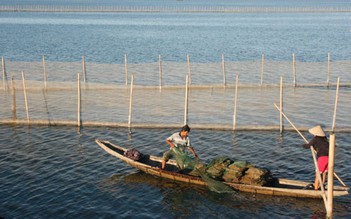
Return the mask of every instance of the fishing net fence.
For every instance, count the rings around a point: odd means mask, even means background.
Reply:
[[[328,129],[332,125],[336,96],[337,81],[340,77],[340,89],[338,97],[336,131],[351,131],[349,111],[351,113],[350,95],[351,74],[349,74],[351,61],[313,62],[314,63],[264,60],[248,61],[207,63],[173,62],[168,61],[147,63],[125,63],[105,64],[90,62],[44,62],[16,62],[3,60],[1,95],[0,119],[2,124],[24,124],[67,125],[99,126],[146,127],[179,127],[185,122],[194,127],[208,129],[248,130],[252,129],[263,130],[279,130],[280,122],[280,114],[273,104],[282,102],[283,110],[302,130],[318,123],[324,125]],[[284,129],[288,130],[291,126],[283,120]],[[186,80],[188,76],[188,89],[186,90]],[[133,86],[130,85],[133,77]],[[280,86],[282,81],[282,93]],[[78,74],[80,79],[78,84]]]

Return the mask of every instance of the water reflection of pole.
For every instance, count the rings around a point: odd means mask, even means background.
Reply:
[[[238,89],[238,75],[236,75],[235,91],[234,102],[234,107],[233,122],[233,130],[236,130],[236,119],[237,109],[237,105]]]
[[[188,117],[188,91],[189,79],[189,75],[187,75],[186,78],[185,93],[185,100],[184,115],[184,125],[188,124],[187,123]]]
[[[22,75],[23,89],[25,102],[26,112],[27,120],[27,124],[30,125],[30,119],[29,114],[28,103],[26,91],[26,87],[24,73],[22,70]]]
[[[134,76],[133,74],[131,77],[130,92],[130,96],[129,109],[128,124],[129,132],[131,132],[131,128],[132,112],[132,106],[133,92]]]
[[[16,97],[14,77],[12,75],[11,84],[11,92],[12,100],[12,104],[11,111],[12,109],[13,119],[15,120],[17,119],[16,112]]]

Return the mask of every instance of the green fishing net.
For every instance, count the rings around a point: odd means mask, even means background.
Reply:
[[[219,157],[215,158],[207,164],[198,159],[191,158],[188,154],[183,148],[179,147],[173,147],[173,156],[176,161],[178,166],[181,170],[185,169],[192,170],[189,175],[199,176],[207,183],[210,190],[219,193],[226,193],[235,191],[230,187],[223,182],[238,183],[247,184],[251,185],[268,186],[273,186],[278,183],[278,180],[272,176],[271,172],[268,169],[256,167],[256,166],[246,161],[234,161],[226,157]]]
[[[201,162],[201,160],[192,158],[183,150],[177,147],[174,147],[173,150],[174,159],[176,160],[177,164],[180,169],[188,169],[192,170],[193,175],[199,175],[207,184],[210,190],[214,192],[221,193],[231,193],[235,191],[233,189],[222,182],[214,179],[210,176],[208,174],[206,170],[206,164]]]

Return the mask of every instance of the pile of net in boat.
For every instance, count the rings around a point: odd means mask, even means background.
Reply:
[[[191,158],[186,152],[182,150],[178,147],[174,147],[173,150],[174,154],[174,158],[176,161],[179,169],[184,170],[184,169],[193,170],[188,174],[196,176],[200,176],[207,184],[210,190],[219,193],[231,193],[235,191],[233,189],[222,182],[215,179],[210,176],[206,171],[206,164],[202,162],[198,159]]]
[[[214,158],[211,162],[207,164],[198,159],[191,158],[187,153],[175,147],[174,149],[175,155],[174,159],[176,160],[177,164],[180,169],[188,169],[193,170],[188,174],[199,176],[205,181],[206,181],[210,189],[210,190],[221,193],[225,192],[234,191],[222,182],[230,182],[262,186],[271,186],[275,185],[279,181],[273,177],[271,173],[268,169],[256,167],[256,166],[246,161],[234,161],[231,159],[226,157],[222,157]]]
[[[206,171],[208,175],[215,179],[220,180],[227,182],[241,183],[244,184],[264,186],[272,186],[277,183],[277,179],[272,176],[270,170],[263,168],[258,167],[246,161],[239,161],[241,160],[234,161],[229,158],[225,157],[219,157],[212,160],[206,167]]]

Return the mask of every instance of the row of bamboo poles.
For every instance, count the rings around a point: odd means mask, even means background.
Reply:
[[[185,100],[184,123],[185,125],[188,120],[188,91],[190,86],[192,90],[193,88],[191,80],[190,56],[187,54],[187,70],[185,90]],[[236,75],[235,87],[234,105],[233,120],[232,127],[218,127],[218,129],[233,130],[237,130],[236,120],[237,114],[237,105],[239,81],[239,76]],[[132,102],[134,83],[134,77],[132,74],[130,87],[131,91],[130,98],[130,102],[128,120],[128,124],[109,124],[103,123],[107,126],[126,126],[131,129],[132,125]],[[22,71],[22,80],[27,118],[26,122],[29,126],[30,123],[35,124],[35,121],[30,121],[29,116],[28,104],[26,90],[26,85],[24,73]],[[82,126],[81,111],[81,84],[80,74],[78,74],[78,126]],[[2,64],[3,86],[4,91],[8,91],[7,73],[6,75],[5,60],[2,56]],[[12,100],[12,114],[15,115],[16,111],[15,89],[13,77],[12,78],[11,88]],[[125,83],[126,89],[128,86],[128,66],[127,55],[124,53],[124,65]],[[44,89],[47,90],[47,77],[45,56],[42,56],[43,72]],[[292,54],[293,64],[293,83],[289,85],[291,86],[297,87],[296,72],[296,67],[295,54]],[[221,62],[223,78],[223,85],[225,88],[228,84],[226,80],[226,74],[224,54],[222,54],[222,62]],[[161,90],[163,85],[162,78],[162,62],[161,55],[159,55],[159,89]],[[86,77],[86,65],[85,56],[82,56],[82,73],[84,86],[87,82]],[[330,82],[330,53],[328,53],[327,81],[324,86],[328,87],[332,85]],[[260,86],[264,86],[264,53],[262,53],[261,66],[261,79]],[[280,108],[283,109],[283,77],[281,77],[280,84]],[[283,122],[282,115],[280,115],[280,124],[279,129],[281,134],[283,131]],[[259,127],[255,130],[275,130],[276,128]],[[71,121],[64,122],[64,124],[74,125],[75,123]],[[18,123],[17,116],[13,116],[16,120],[9,123]],[[40,121],[39,124],[50,124],[50,122]],[[339,78],[337,84],[337,89],[339,89],[340,83]],[[146,126],[147,128],[155,127],[154,125]],[[244,128],[240,128],[246,130],[251,129],[246,127]],[[97,123],[92,123],[92,125],[100,125]],[[201,129],[205,127],[197,127]],[[284,87],[288,86],[286,83]],[[86,121],[85,124],[89,124]],[[138,125],[134,126],[138,128]]]
[[[276,6],[272,7],[246,7],[224,6],[180,6],[182,5],[174,6],[92,6],[54,5],[0,5],[0,11],[19,12],[188,12],[195,13],[193,12],[230,13],[297,13],[295,12],[303,13],[320,12],[327,13],[344,12],[350,12],[351,8],[339,7],[291,7],[293,6],[279,7]]]
[[[293,80],[291,84],[294,87],[304,84],[297,84],[296,58],[294,52],[292,55],[292,64]],[[5,59],[2,55],[2,73],[3,89],[6,90],[8,89],[7,74],[5,64]],[[162,79],[163,73],[163,69],[162,58],[160,54],[158,58],[159,80],[159,89],[161,90],[164,85]],[[224,53],[222,54],[221,61],[221,68],[223,79],[222,85],[227,86],[226,66]],[[330,52],[328,52],[327,57],[327,74],[326,83],[322,85],[329,87],[333,85],[330,81],[330,65],[331,63]],[[261,59],[260,87],[264,85],[264,78],[265,68],[264,70],[265,62],[265,56],[262,52]],[[46,62],[44,54],[42,57],[43,74],[44,88],[47,89],[47,77]],[[82,56],[82,72],[83,82],[86,83],[87,81],[87,72],[85,56]],[[124,64],[125,84],[127,87],[128,83],[128,63],[127,54],[124,54]],[[187,70],[189,85],[192,86],[191,68],[190,55],[187,55]],[[310,86],[321,86],[321,84],[315,84],[313,85],[307,85]],[[344,84],[344,86],[349,86],[349,84]],[[195,88],[195,86],[192,87]]]
[[[103,123],[107,126],[117,126],[128,127],[130,130],[132,127],[132,109],[133,101],[134,79],[134,74],[131,77],[131,82],[129,87],[130,91],[129,99],[129,103],[128,124],[111,124]],[[220,129],[228,130],[227,129],[235,131],[238,130],[236,122],[237,114],[238,91],[239,83],[239,75],[236,75],[236,78],[234,90],[234,101],[233,122],[231,128],[226,128],[220,127]],[[77,114],[77,123],[76,123],[78,127],[82,126],[82,120],[81,115],[82,115],[81,86],[81,78],[79,72],[77,75],[77,107],[78,105]],[[189,71],[186,77],[186,82],[184,88],[185,92],[184,103],[184,124],[188,124],[188,102],[189,98],[190,76]],[[22,87],[26,111],[26,122],[28,125],[37,123],[30,120],[29,109],[27,95],[26,82],[24,73],[22,70]],[[280,113],[279,128],[281,134],[284,130],[283,123],[283,77],[280,78],[279,101],[279,107],[275,106],[282,112]],[[11,108],[14,120],[9,123],[15,123],[19,122],[16,115],[16,94],[14,81],[12,76],[11,87],[12,104]],[[337,108],[337,101],[339,90],[340,84],[340,80],[338,77],[336,92],[337,96],[336,99],[335,112]],[[74,125],[74,122],[68,122],[64,125]],[[155,128],[152,124],[144,127]],[[40,124],[46,123],[42,121],[38,123]],[[133,127],[140,127],[140,125],[136,125]],[[46,122],[50,125],[50,120]],[[200,128],[209,128],[207,127],[197,127]],[[333,121],[335,121],[335,113]],[[215,129],[212,125],[211,129]],[[269,128],[273,130],[277,128]],[[336,125],[333,122],[333,127]],[[97,122],[95,125],[99,125]],[[263,129],[262,127],[258,129]],[[244,129],[247,130],[247,128]]]

